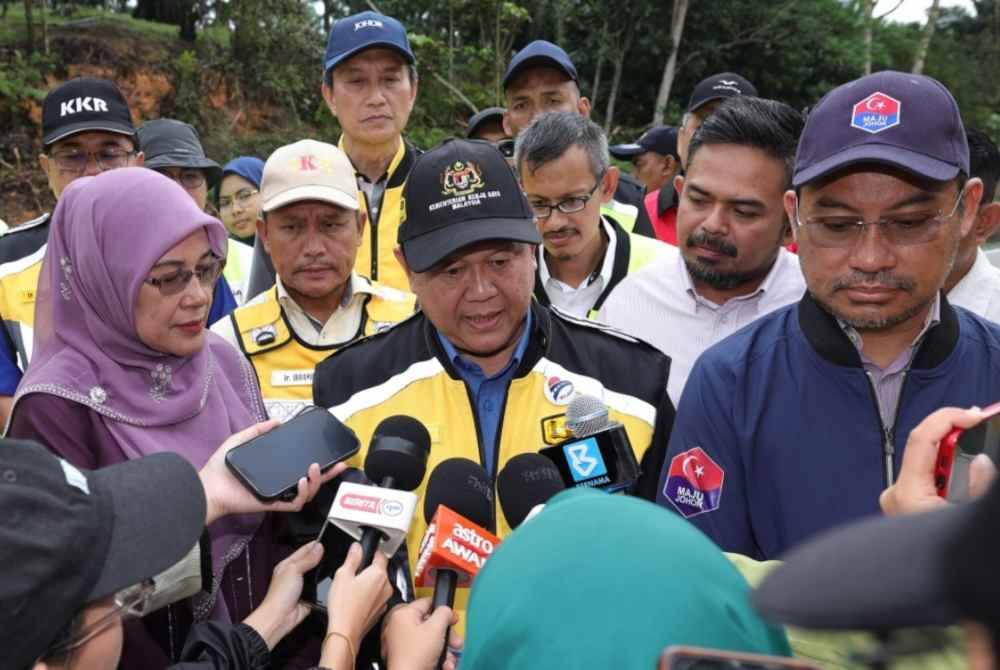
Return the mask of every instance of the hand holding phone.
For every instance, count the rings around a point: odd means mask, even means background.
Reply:
[[[969,428],[954,427],[945,438],[941,440],[934,469],[934,483],[939,497],[955,502],[962,502],[968,500],[972,478],[972,462],[980,454],[986,454],[995,466],[1000,458],[1000,403],[995,403],[982,410],[984,420],[978,424]]]

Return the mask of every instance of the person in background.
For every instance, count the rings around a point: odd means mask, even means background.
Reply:
[[[478,112],[468,119],[466,133],[467,139],[480,139],[495,144],[509,137],[503,128],[503,116],[506,110],[502,107],[488,107]]]
[[[534,296],[541,304],[553,306],[579,319],[593,316],[618,284],[629,274],[655,261],[669,247],[659,241],[627,232],[613,217],[603,214],[601,206],[612,198],[619,174],[618,168],[610,164],[606,137],[598,125],[584,116],[567,112],[547,112],[538,116],[517,138],[515,152],[515,161],[523,190],[534,213],[544,245],[539,246]]]
[[[248,245],[252,245],[255,239],[257,218],[259,213],[259,192],[264,163],[260,158],[249,156],[240,156],[223,165],[221,181],[218,188],[216,204],[221,220],[228,230],[231,237]]]
[[[201,210],[206,210],[209,191],[217,188],[223,172],[218,164],[206,156],[196,129],[189,124],[171,119],[162,118],[146,122],[138,130],[139,143],[144,147],[145,167],[155,170],[180,184]],[[252,247],[229,238],[223,279],[217,283],[209,318],[210,324],[226,316],[245,299],[246,287],[253,258]]]
[[[630,160],[633,164],[636,176],[645,186],[644,205],[658,240],[677,245],[676,223],[677,209],[677,194],[672,182],[680,170],[680,161],[677,149],[677,129],[669,126],[659,126],[649,130],[633,143],[609,146],[609,153],[618,160]]]
[[[42,104],[43,153],[39,157],[39,166],[46,175],[52,192],[58,200],[65,188],[78,178],[121,167],[142,165],[143,158],[127,103],[115,83],[105,79],[77,78],[63,83],[49,92]],[[51,215],[46,213],[0,238],[0,316],[4,324],[0,332],[0,421],[7,422],[13,395],[31,358],[36,295],[41,265],[49,235]]]
[[[557,45],[544,40],[535,40],[513,55],[503,78],[506,111],[503,118],[504,131],[514,139],[528,127],[537,115],[549,111],[574,112],[589,119],[591,108],[589,99],[582,95],[576,68],[567,53]],[[642,186],[628,175],[618,181],[613,199],[602,206],[602,213],[615,219],[624,230],[650,237],[654,236],[651,224],[643,207]]]
[[[726,72],[706,77],[696,85],[693,91],[678,131],[677,148],[683,169],[687,167],[688,147],[697,129],[724,99],[742,95],[755,97],[759,93],[754,85],[738,74]]]
[[[800,113],[780,102],[748,97],[728,99],[700,128],[691,145],[687,174],[675,179],[676,191],[681,193],[677,223],[680,247],[670,246],[660,259],[624,279],[607,299],[596,319],[649,342],[672,358],[668,391],[677,404],[694,363],[706,349],[766,314],[802,298],[806,287],[797,258],[782,247],[792,236],[782,197],[790,186],[797,144],[804,122]]]
[[[334,146],[308,139],[279,148],[269,158],[262,173],[258,236],[277,270],[276,285],[212,326],[212,330],[234,346],[253,365],[269,416],[286,420],[312,403],[313,370],[317,364],[337,349],[358,338],[386,329],[414,313],[414,296],[363,278],[354,268],[366,221],[360,206],[353,167],[343,152]]]
[[[985,133],[971,128],[966,131],[969,147],[971,176],[981,179],[983,183],[983,196],[973,228],[961,240],[953,268],[946,281],[944,288],[950,302],[954,305],[965,308],[991,321],[1000,323],[1000,269],[991,264],[985,252],[979,247],[994,234],[1000,224],[1000,151]]]

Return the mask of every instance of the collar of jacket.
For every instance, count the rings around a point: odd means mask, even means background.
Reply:
[[[678,200],[676,191],[674,186],[672,178],[659,191],[657,198],[657,213],[662,218],[669,210],[678,206]]]
[[[839,366],[863,368],[859,352],[838,323],[836,318],[820,306],[807,291],[798,306],[798,322],[808,342],[821,357]],[[911,364],[911,369],[929,369],[939,366],[951,353],[957,344],[959,335],[959,324],[956,312],[941,293],[940,322],[927,331]]]
[[[551,312],[545,307],[532,300],[530,307],[532,311],[532,331],[529,336],[529,342],[516,373],[514,377],[522,377],[533,369],[538,360],[548,351],[552,327],[551,320]],[[425,343],[429,350],[440,362],[450,377],[457,380],[462,379],[437,337],[435,328],[426,314],[421,314],[424,321],[424,337]]]
[[[612,217],[602,216],[602,220],[610,225],[616,237],[615,256],[613,260],[612,271],[610,279],[595,302],[590,311],[597,312],[612,291],[628,273],[628,268],[631,255],[631,240],[627,231]],[[535,278],[534,297],[542,306],[549,307],[551,303],[541,279],[541,275],[536,267]],[[603,263],[602,259],[599,265]]]

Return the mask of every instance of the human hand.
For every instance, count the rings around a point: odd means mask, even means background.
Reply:
[[[888,515],[912,514],[934,510],[946,505],[947,501],[937,495],[934,477],[934,471],[940,442],[956,427],[967,429],[977,425],[983,418],[982,410],[976,406],[970,409],[944,408],[932,413],[913,429],[907,439],[899,475],[895,483],[881,493],[879,503],[884,513]],[[970,493],[981,492],[988,484],[991,463],[984,464],[978,456],[970,472]]]
[[[310,465],[307,476],[299,479],[296,497],[290,501],[263,502],[256,498],[230,471],[225,462],[225,456],[231,449],[268,432],[280,424],[278,420],[273,419],[253,425],[227,438],[212,456],[199,473],[205,491],[207,504],[206,526],[224,516],[232,514],[268,512],[297,512],[317,494],[321,486],[341,474],[347,467],[346,463],[338,463],[322,474],[318,463]]]
[[[275,566],[269,588],[261,605],[243,621],[259,633],[271,650],[308,615],[310,608],[300,601],[304,580],[303,575],[318,565],[323,555],[323,546],[318,542],[313,541],[303,546]]]
[[[438,663],[448,629],[458,623],[458,615],[449,607],[439,607],[431,613],[431,598],[422,598],[411,603],[395,607],[386,618],[382,634],[382,648],[386,656],[387,665],[394,670],[434,670]],[[452,628],[448,640],[449,649],[444,665],[444,670],[455,670],[459,660],[452,650],[461,650],[464,643],[461,636]]]
[[[392,593],[392,589],[387,576],[388,559],[380,552],[376,552],[372,564],[359,573],[362,556],[360,543],[353,543],[344,562],[336,571],[327,599],[328,625],[320,666],[329,667],[339,667],[336,647],[328,647],[328,642],[345,637],[350,643],[351,656],[356,654],[361,641],[381,616]]]

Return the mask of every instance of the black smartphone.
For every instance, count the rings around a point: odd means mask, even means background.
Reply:
[[[325,409],[311,407],[269,432],[232,449],[226,454],[226,463],[239,480],[259,499],[266,502],[295,499],[298,480],[306,475],[311,464],[318,463],[323,471],[357,453],[361,445],[354,432]]]
[[[983,409],[985,420],[970,429],[955,428],[940,442],[934,475],[938,495],[954,502],[963,502],[969,499],[969,469],[972,461],[978,454],[986,453],[996,465],[1000,465],[1000,403],[995,403]]]
[[[569,440],[554,446],[541,449],[539,453],[551,460],[559,471],[567,488],[578,487],[598,488],[612,493],[624,490],[635,484],[641,473],[624,427],[616,426],[591,436]]]
[[[820,670],[819,666],[792,658],[708,649],[694,647],[674,646],[666,649],[661,656],[658,667],[659,670]]]

